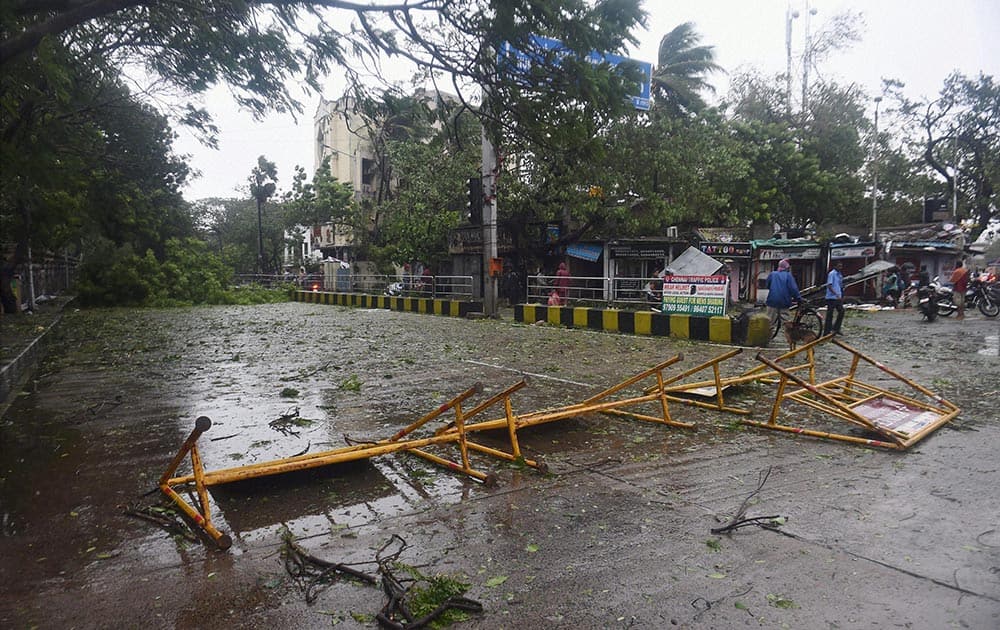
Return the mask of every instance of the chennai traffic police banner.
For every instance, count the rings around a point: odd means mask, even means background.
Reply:
[[[663,312],[697,315],[725,315],[726,311],[727,288],[728,276],[724,275],[716,275],[704,276],[692,275],[694,276],[668,276],[664,279],[663,292]]]

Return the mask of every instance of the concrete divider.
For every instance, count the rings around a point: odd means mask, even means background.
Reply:
[[[460,317],[482,312],[482,305],[479,301],[454,300],[431,298],[373,295],[350,293],[340,293],[316,291],[297,291],[294,295],[294,300],[309,303],[383,309]]]
[[[559,307],[531,304],[518,304],[513,307],[515,321],[531,324],[541,321],[555,325],[640,335],[665,336],[727,344],[767,347],[770,341],[770,329],[768,317],[762,311],[740,317],[720,316],[698,316],[679,314],[580,307]],[[309,303],[383,309],[459,317],[467,317],[473,314],[482,314],[482,302],[443,299],[309,291],[296,291],[294,300]]]
[[[707,341],[725,344],[734,344],[766,347],[770,340],[770,330],[767,316],[761,312],[742,317],[716,316],[698,316],[647,311],[635,311],[579,307],[560,307],[532,304],[520,304],[514,306],[514,317],[516,321],[529,324],[541,321],[551,324],[570,327],[644,335],[661,336]]]

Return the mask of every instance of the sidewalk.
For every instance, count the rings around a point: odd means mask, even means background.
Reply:
[[[4,412],[12,394],[34,371],[44,356],[47,334],[59,321],[65,308],[72,300],[74,296],[62,296],[37,303],[34,312],[14,314],[3,314],[0,318],[0,415]]]

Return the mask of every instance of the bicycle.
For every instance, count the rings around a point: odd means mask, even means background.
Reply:
[[[795,324],[800,330],[810,332],[814,334],[816,338],[822,336],[823,328],[823,320],[817,309],[810,304],[807,300],[803,300],[792,306],[789,310],[794,312],[791,322]],[[779,311],[779,316],[771,326],[771,339],[776,338],[780,331],[784,322],[783,315]]]

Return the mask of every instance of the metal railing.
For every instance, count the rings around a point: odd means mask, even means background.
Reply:
[[[294,284],[306,290],[314,290],[383,295],[453,299],[473,299],[474,284],[472,276],[434,276],[371,274],[355,274],[341,269],[333,279],[320,274],[308,274],[304,277],[293,274],[240,274],[233,280],[237,284],[258,284],[264,286],[278,286],[284,284]],[[560,305],[604,305],[630,308],[657,305],[662,302],[662,277],[645,278],[533,275],[528,277],[525,284],[527,303],[544,304],[558,300]]]
[[[234,277],[233,285],[242,286],[253,284],[266,287],[274,287],[284,285],[293,285],[306,290],[331,291],[347,293],[361,293],[375,295],[390,295],[455,299],[473,299],[473,276],[426,276],[374,274],[354,274],[342,269],[333,277],[327,277],[320,273],[302,275],[292,274],[239,274]]]
[[[405,275],[400,276],[379,274],[373,275],[350,274],[350,292],[360,293],[455,299],[473,299],[473,276],[427,276]]]
[[[635,305],[658,304],[662,299],[662,279],[657,277],[651,278],[595,277],[570,276],[561,278],[556,276],[536,275],[528,278],[526,284],[527,302],[545,304],[557,301],[562,305],[582,304]]]
[[[68,256],[44,255],[36,258],[31,262],[20,264],[15,267],[11,276],[12,301],[17,301],[16,305],[8,304],[8,306],[15,306],[15,310],[34,310],[37,302],[41,302],[58,295],[72,293],[75,288],[79,266],[79,260]]]

